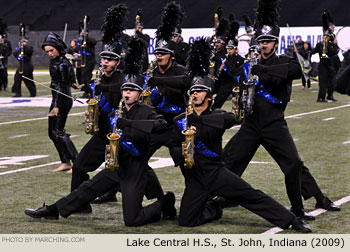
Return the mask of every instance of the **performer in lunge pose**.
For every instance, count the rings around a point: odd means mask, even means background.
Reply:
[[[311,232],[311,228],[302,219],[297,217],[283,206],[262,192],[253,188],[240,177],[227,169],[222,161],[222,136],[227,129],[233,126],[236,122],[234,114],[219,110],[211,110],[213,81],[208,76],[211,50],[209,42],[203,38],[192,43],[189,61],[189,71],[193,78],[190,90],[191,97],[186,112],[174,118],[175,126],[172,142],[171,154],[176,166],[180,166],[186,186],[182,199],[178,223],[182,226],[197,226],[220,218],[222,214],[223,197],[232,200],[276,225],[284,229],[290,226],[298,232],[306,233]]]
[[[85,209],[89,202],[118,185],[121,189],[123,202],[122,202],[124,222],[126,226],[139,226],[160,220],[161,215],[173,218],[176,214],[176,210],[174,206],[175,201],[175,197],[173,193],[169,192],[161,199],[145,207],[142,206],[142,202],[146,188],[148,174],[148,169],[147,164],[149,152],[149,136],[151,132],[163,127],[166,123],[162,116],[155,112],[154,108],[139,101],[140,96],[144,79],[142,75],[138,74],[141,69],[141,57],[137,57],[130,61],[129,58],[133,59],[138,53],[134,51],[135,47],[131,46],[125,60],[126,68],[125,72],[126,76],[121,87],[122,99],[121,107],[115,111],[115,116],[111,118],[111,126],[116,133],[117,129],[120,133],[119,143],[116,147],[119,154],[115,160],[118,166],[108,167],[116,170],[105,169],[100,172],[90,180],[84,182],[67,196],[60,199],[54,204],[35,209],[26,209],[25,214],[33,218],[59,219],[59,215],[66,218],[73,213],[81,212],[81,209]],[[141,40],[133,38],[130,43],[137,43],[139,48],[136,49],[142,51]],[[91,154],[101,157],[100,152]]]
[[[53,142],[59,154],[62,165],[53,171],[55,172],[69,170],[73,167],[70,161],[74,161],[78,154],[78,153],[73,143],[69,137],[70,135],[66,133],[65,126],[69,112],[73,103],[72,99],[53,91],[56,90],[69,96],[71,96],[71,86],[76,82],[74,72],[72,66],[65,56],[65,51],[66,45],[57,34],[50,32],[45,39],[42,45],[42,49],[47,53],[50,58],[50,69],[51,83],[50,87],[52,88],[52,100],[48,117],[49,117],[48,124],[48,133],[50,138]]]
[[[297,61],[290,57],[285,55],[277,56],[275,52],[278,47],[279,30],[278,23],[278,0],[258,0],[258,6],[255,27],[255,35],[261,49],[261,61],[252,67],[249,62],[244,65],[244,75],[240,78],[253,82],[255,86],[254,99],[253,105],[250,110],[250,114],[246,114],[240,129],[231,139],[224,148],[223,154],[225,163],[228,169],[241,176],[260,145],[262,145],[276,161],[285,175],[285,181],[287,192],[291,205],[294,214],[307,220],[312,220],[316,218],[305,213],[301,196],[302,194],[305,200],[314,196],[317,202],[316,207],[325,209],[331,211],[336,211],[340,209],[324,196],[310,172],[304,165],[300,158],[284,117],[284,111],[290,99],[292,87],[292,80],[301,78],[301,68]]]

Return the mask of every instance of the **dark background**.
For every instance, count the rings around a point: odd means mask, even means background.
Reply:
[[[144,23],[144,28],[157,28],[160,22],[162,9],[169,1],[159,0],[135,1],[131,0],[127,1],[97,0],[92,1],[72,0],[57,0],[53,1],[43,0],[0,0],[0,16],[9,25],[8,36],[13,48],[15,48],[19,39],[19,22],[26,24],[26,29],[31,43],[35,50],[33,60],[34,65],[48,65],[48,60],[40,49],[40,45],[48,31],[56,31],[60,36],[63,32],[65,22],[68,24],[68,31],[66,41],[78,37],[78,28],[79,22],[85,14],[89,15],[91,19],[89,26],[89,32],[100,40],[99,30],[103,22],[105,12],[108,7],[123,2],[128,6],[129,14],[126,28],[130,29],[135,27],[135,15],[138,8],[143,8],[143,14],[142,19]],[[350,25],[350,1],[346,0],[281,0],[280,20],[279,25],[284,27],[287,22],[291,26],[321,26],[321,14],[324,9],[330,10],[335,20],[336,26],[343,26]],[[218,6],[224,7],[224,16],[228,17],[229,13],[233,13],[238,20],[243,20],[242,15],[249,15],[253,22],[257,0],[237,0],[233,1],[215,0],[180,0],[175,1],[185,9],[186,15],[183,24],[183,28],[208,28],[214,26],[214,13]],[[16,64],[14,57],[10,57],[10,66]]]

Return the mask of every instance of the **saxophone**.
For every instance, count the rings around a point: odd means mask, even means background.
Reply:
[[[115,111],[115,120],[113,128],[113,132],[108,134],[107,137],[109,141],[109,145],[106,145],[105,163],[105,167],[111,170],[111,171],[115,171],[119,166],[119,143],[121,136],[122,132],[121,129],[117,129],[117,120],[122,117],[122,107],[123,99],[121,99],[121,100],[118,107]]]
[[[151,92],[150,88],[147,84],[148,80],[153,76],[153,72],[154,68],[155,60],[152,60],[150,63],[148,68],[146,72],[146,77],[145,84],[146,82],[144,89],[141,94],[141,101],[144,103],[149,105],[151,102],[150,95],[151,97]]]
[[[328,58],[327,51],[328,53],[327,45],[328,47],[329,36],[325,35],[324,35],[322,39],[322,53],[321,57],[322,59],[326,59]]]
[[[238,86],[237,86],[233,88],[232,93],[233,91],[232,104],[232,112],[235,116],[236,120],[239,122],[241,122],[243,117],[243,111],[242,111],[239,103],[240,97],[240,90]]]
[[[99,105],[100,97],[95,95],[95,90],[94,88],[93,94],[93,98],[88,101],[88,109],[85,114],[85,126],[86,124],[85,130],[86,134],[90,134],[93,135],[97,133],[99,131],[98,124]],[[101,78],[101,69],[99,69],[96,73],[96,78],[95,83],[96,81],[95,87],[100,84]]]
[[[20,31],[21,41],[19,43],[19,50],[20,50],[18,58],[19,60],[20,65],[19,68],[19,74],[23,74],[24,70],[24,49],[25,29],[25,25],[21,23],[20,26]]]
[[[258,80],[258,76],[251,73],[252,67],[258,63],[257,55],[258,56],[259,55],[257,47],[254,52],[254,56],[249,59],[250,65],[247,80],[243,81],[243,84],[246,86],[242,93],[243,117],[248,116],[252,114],[253,112],[254,99],[255,91],[255,84]]]
[[[186,141],[182,142],[182,150],[183,156],[185,160],[184,166],[187,168],[192,168],[194,164],[194,136],[196,133],[196,127],[194,126],[188,126],[187,118],[188,116],[189,115],[193,113],[193,109],[192,98],[190,95],[188,106],[186,109],[186,129],[181,132],[185,136],[185,140]]]
[[[85,67],[86,65],[86,55],[87,39],[87,26],[88,18],[85,14],[83,22],[83,29],[82,34],[83,32],[82,39],[82,46],[81,44],[82,49],[81,56],[82,58],[81,63],[81,67]]]

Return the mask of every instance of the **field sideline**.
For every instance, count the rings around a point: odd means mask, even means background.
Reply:
[[[208,233],[255,234],[266,233],[295,233],[290,230],[280,231],[263,219],[240,207],[225,209],[223,216],[220,220],[196,228],[186,228],[177,226],[177,220],[160,222],[136,228],[125,227],[122,220],[121,194],[117,194],[118,202],[101,205],[93,205],[93,213],[86,215],[73,215],[67,219],[62,218],[57,221],[33,220],[23,214],[25,207],[37,208],[44,203],[51,204],[70,191],[70,174],[50,172],[58,165],[58,155],[47,135],[47,119],[48,105],[41,100],[42,106],[29,106],[30,101],[24,101],[24,107],[9,101],[11,92],[0,92],[0,189],[1,193],[0,218],[2,233],[17,234],[79,233],[83,234],[146,233],[191,233],[195,234]],[[350,150],[350,97],[334,93],[339,102],[329,103],[316,103],[318,84],[312,83],[312,90],[301,90],[300,79],[293,86],[292,100],[286,110],[286,119],[302,160],[310,170],[325,194],[334,201],[338,201],[342,210],[337,212],[314,211],[315,199],[304,201],[306,211],[316,215],[316,221],[310,223],[314,234],[350,234],[350,182],[349,158]],[[254,187],[265,192],[289,208],[290,206],[285,190],[283,174],[275,162],[264,149],[260,148],[242,177]],[[179,168],[173,167],[167,148],[162,148],[155,153],[151,164],[154,168],[165,191],[174,191],[176,198],[176,208],[179,209],[184,182]],[[84,132],[83,125],[85,106],[74,106],[69,117],[66,128],[79,151],[90,138]],[[16,100],[39,100],[49,96],[49,90],[37,85],[39,98],[30,99],[24,83],[22,86],[23,97]],[[223,146],[236,133],[239,127],[236,126],[225,132]],[[49,82],[49,75],[35,75],[35,81]],[[230,112],[231,102],[227,101],[223,108]],[[148,204],[152,201],[144,200],[144,204]],[[9,76],[10,88],[12,75]]]

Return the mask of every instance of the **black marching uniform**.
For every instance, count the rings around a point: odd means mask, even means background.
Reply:
[[[33,54],[33,47],[29,45],[25,45],[27,46],[24,46],[24,55],[22,61],[23,59],[23,74],[19,74],[19,66],[17,69],[14,78],[14,84],[12,87],[12,93],[15,93],[15,97],[20,97],[22,96],[21,89],[21,84],[22,80],[23,80],[30,93],[31,98],[36,96],[36,87],[33,81],[28,80],[22,78],[22,75],[27,77],[28,78],[33,79],[33,72],[34,68],[32,62],[31,63],[31,58]],[[19,48],[16,48],[16,50],[13,54],[16,59],[20,62],[20,59],[18,59],[20,52]]]
[[[71,86],[75,81],[75,77],[72,65],[65,56],[64,47],[56,41],[60,41],[59,36],[53,33],[49,33],[44,42],[42,48],[46,46],[52,46],[56,48],[60,55],[55,58],[50,60],[50,70],[51,82],[50,86],[53,90],[51,91],[52,95],[52,101],[50,107],[49,112],[55,108],[59,109],[57,116],[48,116],[48,133],[49,137],[53,142],[59,154],[62,163],[70,163],[70,161],[74,161],[78,154],[78,153],[73,143],[69,137],[70,135],[66,133],[65,126],[69,112],[72,107],[73,102],[72,99],[53,91],[56,90],[71,97]]]
[[[341,62],[341,67],[338,72],[336,78],[336,86],[335,90],[340,93],[350,95],[350,49],[343,54],[344,58],[342,64]]]
[[[218,212],[206,203],[215,196],[221,196],[233,201],[264,218],[274,224],[284,229],[288,227],[296,217],[283,206],[262,192],[253,188],[246,182],[237,175],[227,169],[222,160],[222,136],[225,130],[233,126],[236,121],[233,114],[220,110],[214,110],[206,109],[200,116],[202,122],[194,122],[197,131],[195,137],[195,143],[194,166],[191,168],[185,168],[182,153],[181,144],[184,139],[184,135],[180,131],[184,130],[186,121],[185,114],[180,115],[174,119],[176,125],[172,142],[173,146],[171,153],[176,166],[180,166],[182,173],[185,178],[185,183],[186,187],[182,198],[179,219],[180,226],[197,226],[218,218]]]
[[[225,59],[226,55],[226,51],[224,45],[221,50],[215,51],[215,53],[212,59],[212,61],[214,64],[214,75],[216,78],[214,89],[214,93],[215,95],[218,91],[220,87],[220,83],[218,80],[219,76],[219,69],[222,63],[222,60]]]
[[[174,125],[173,118],[179,114],[185,111],[186,103],[186,93],[189,87],[189,83],[185,81],[188,78],[184,75],[187,73],[187,69],[181,65],[177,64],[173,64],[164,74],[160,73],[158,67],[154,69],[153,76],[150,80],[150,87],[153,87],[151,98],[152,105],[156,108],[157,113],[162,114],[167,122],[167,126],[162,130],[156,134],[151,134],[150,153],[149,158],[162,146],[167,146],[169,149],[169,140],[171,137]],[[147,191],[150,195],[146,197],[159,198],[163,195],[163,191],[159,182],[152,168],[149,167],[150,177]]]
[[[61,216],[66,217],[80,209],[97,197],[107,192],[118,184],[122,192],[124,222],[126,226],[140,226],[160,219],[161,213],[161,205],[159,201],[153,203],[145,207],[142,207],[142,202],[147,182],[147,166],[149,147],[149,135],[150,131],[145,131],[145,128],[155,130],[164,126],[165,120],[153,110],[153,108],[142,103],[136,103],[130,110],[123,112],[123,118],[128,120],[128,126],[123,127],[123,137],[132,143],[133,147],[137,149],[137,155],[131,152],[121,144],[119,158],[119,168],[113,172],[109,169],[105,169],[100,172],[91,179],[85,182],[67,196],[60,199],[55,204]],[[150,127],[139,127],[141,124],[136,122],[141,119],[147,125],[151,122]]]
[[[85,93],[89,93],[90,91],[89,84],[92,78],[92,73],[94,68],[96,64],[95,53],[95,46],[97,43],[96,39],[95,39],[88,35],[86,39],[86,45],[87,45],[85,49],[86,59],[86,63],[85,67],[83,67],[77,68],[77,75],[81,75],[80,83],[78,84],[85,84],[85,85],[82,89]],[[82,49],[80,44],[80,52],[82,55]],[[79,41],[80,43],[83,41]]]
[[[11,55],[12,51],[11,42],[2,36],[3,43],[0,43],[0,91],[4,90],[5,91],[7,90],[8,82],[8,57]],[[1,38],[1,33],[0,36]]]
[[[99,129],[98,133],[92,136],[82,149],[74,163],[72,171],[71,191],[75,190],[80,184],[89,179],[89,175],[86,173],[96,170],[105,160],[105,148],[109,141],[106,137],[110,130],[108,116],[108,114],[114,110],[118,105],[121,99],[120,89],[123,78],[123,74],[117,70],[109,77],[105,75],[101,76],[100,88],[102,89],[102,93],[95,93],[104,97],[99,103],[99,116],[98,114]]]
[[[181,36],[181,41],[177,43],[171,40],[169,43],[169,49],[173,50],[174,52],[175,58],[175,62],[182,65],[182,66],[186,66],[186,61],[190,47],[188,43],[182,41],[182,37]]]
[[[258,73],[260,86],[255,92],[253,114],[244,118],[240,129],[235,136],[232,137],[225,147],[223,153],[225,163],[228,169],[241,176],[260,145],[264,147],[279,165],[285,176],[285,180],[288,196],[293,210],[297,214],[302,215],[303,205],[301,197],[301,192],[305,200],[321,192],[316,182],[309,172],[308,168],[304,166],[299,156],[294,142],[284,118],[284,111],[290,98],[292,87],[292,80],[300,78],[301,72],[301,68],[297,61],[288,56],[284,55],[278,56],[275,54],[266,60],[261,59],[260,63],[262,70]]]
[[[242,66],[244,62],[244,58],[242,57],[238,54],[235,54],[231,56],[227,55],[225,65],[218,78],[216,85],[218,85],[218,88],[217,95],[214,100],[213,109],[217,108],[221,108],[231,93],[233,88],[238,85],[237,75],[241,72],[241,66]]]
[[[315,47],[312,51],[312,54],[318,53],[320,58],[318,69],[319,85],[319,89],[317,101],[320,102],[325,102],[325,97],[328,100],[334,100],[333,94],[334,88],[334,80],[336,73],[335,69],[332,62],[332,58],[336,57],[338,52],[338,48],[337,44],[332,42],[330,39],[327,45],[327,58],[322,58],[323,46],[322,42],[317,43]],[[327,98],[326,96],[327,93]]]

